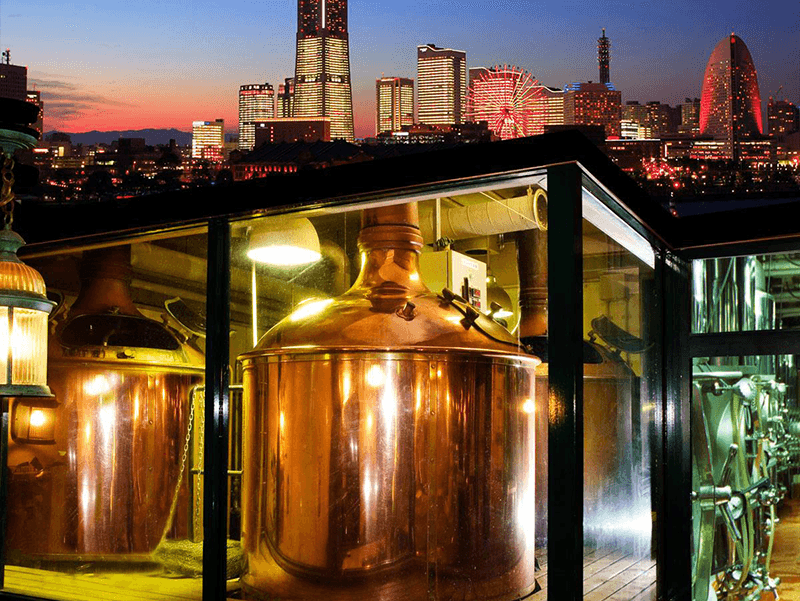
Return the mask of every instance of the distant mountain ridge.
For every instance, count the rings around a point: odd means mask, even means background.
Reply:
[[[135,130],[93,131],[81,133],[59,132],[69,135],[73,144],[83,144],[88,145],[101,143],[110,144],[120,138],[144,138],[146,145],[152,146],[169,143],[170,139],[175,139],[176,143],[181,146],[191,145],[192,139],[192,133],[179,130],[174,129],[149,129]],[[54,130],[45,133],[45,138],[51,134],[58,130]]]

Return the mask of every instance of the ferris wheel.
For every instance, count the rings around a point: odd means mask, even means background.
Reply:
[[[529,72],[515,66],[498,65],[491,68],[480,70],[478,77],[471,77],[467,106],[467,119],[474,122],[486,121],[490,130],[502,139],[509,139],[543,133],[543,111],[539,99],[542,93],[542,86]]]

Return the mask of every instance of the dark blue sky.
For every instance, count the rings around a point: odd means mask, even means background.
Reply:
[[[756,65],[763,100],[783,85],[781,96],[800,103],[800,9],[796,0],[763,2],[743,1],[624,2],[607,0],[540,3],[517,0],[476,1],[472,0],[351,0],[349,8],[352,69],[357,136],[372,135],[374,127],[374,80],[382,74],[416,77],[416,45],[429,42],[466,51],[469,67],[509,63],[529,70],[543,83],[560,87],[571,81],[597,80],[596,41],[604,26],[612,43],[611,76],[624,100],[679,102],[686,96],[699,96],[703,72],[710,52],[722,37],[734,31],[747,43]],[[238,85],[267,81],[275,85],[293,73],[297,3],[272,0],[91,0],[5,0],[0,8],[0,45],[12,47],[12,62],[29,66],[29,77],[43,93],[46,104],[46,129],[81,130],[171,127],[188,130],[193,120],[224,118],[230,130],[235,128]]]

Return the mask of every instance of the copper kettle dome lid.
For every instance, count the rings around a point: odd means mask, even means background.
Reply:
[[[263,336],[254,350],[245,354],[245,358],[281,352],[353,351],[366,350],[474,351],[522,355],[532,358],[507,330],[448,290],[436,295],[426,287],[419,274],[418,259],[423,243],[418,224],[417,203],[363,210],[362,229],[358,239],[362,268],[354,285],[338,298],[312,299],[300,304],[294,312],[279,322]]]

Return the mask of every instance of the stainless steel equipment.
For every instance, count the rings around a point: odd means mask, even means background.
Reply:
[[[11,440],[9,447],[8,555],[12,561],[116,561],[147,560],[164,535],[179,477],[190,408],[188,400],[191,388],[202,381],[204,358],[198,350],[182,343],[177,335],[166,326],[142,316],[132,302],[129,287],[131,275],[129,246],[85,252],[81,266],[81,292],[65,319],[50,337],[49,384],[57,398],[55,444],[35,445]],[[187,489],[183,486],[171,536],[187,536]]]
[[[359,244],[363,269],[353,287],[339,298],[307,301],[264,336],[255,350],[244,355],[243,543],[248,567],[242,579],[247,597],[316,600],[520,599],[535,590],[534,565],[535,517],[535,369],[539,359],[524,352],[510,333],[452,294],[439,296],[429,291],[419,277],[418,258],[422,245],[415,204],[364,210]]]

